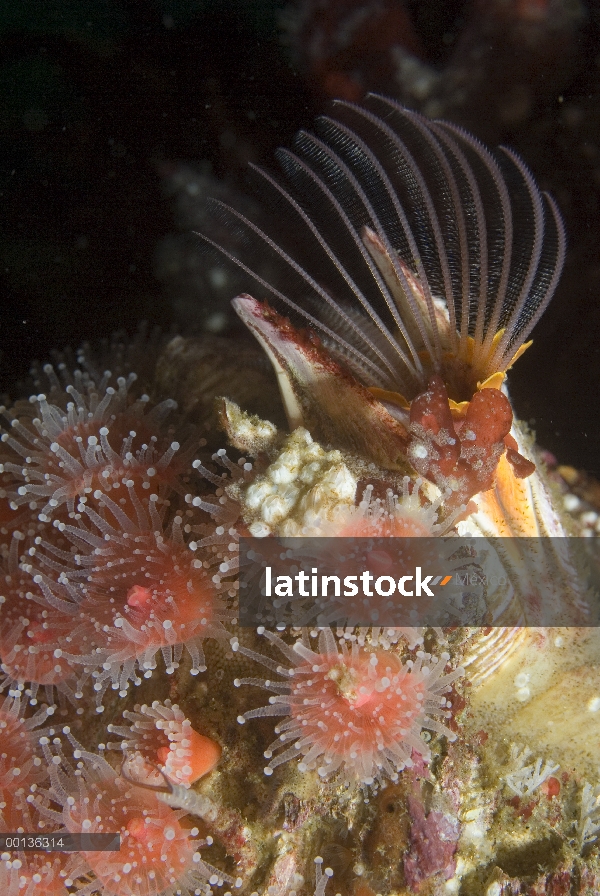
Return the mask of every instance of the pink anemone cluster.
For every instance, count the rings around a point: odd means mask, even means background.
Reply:
[[[25,692],[33,701],[42,686],[50,703],[56,690],[73,702],[81,697],[84,681],[93,679],[99,712],[108,686],[124,694],[131,683],[151,674],[161,656],[169,673],[176,669],[185,648],[191,659],[193,675],[205,669],[203,644],[207,638],[226,638],[224,623],[232,619],[227,586],[215,580],[213,563],[224,564],[231,553],[226,545],[202,554],[203,539],[191,538],[210,518],[206,511],[184,504],[190,481],[194,440],[189,434],[183,450],[173,436],[190,429],[183,421],[168,422],[177,407],[171,399],[153,404],[147,395],[135,391],[136,375],[119,376],[113,388],[109,372],[98,378],[80,370],[70,377],[62,371],[62,384],[52,367],[47,365],[48,395],[40,394],[4,413],[10,425],[1,437],[0,452],[6,544],[4,552],[3,610],[0,622],[0,654],[2,674],[12,693]]]
[[[235,884],[233,878],[204,863],[197,848],[209,842],[197,840],[198,829],[185,827],[180,823],[185,812],[168,807],[152,792],[138,788],[116,773],[105,759],[84,749],[65,727],[63,731],[71,742],[75,766],[68,762],[56,738],[52,750],[48,738],[41,738],[41,746],[48,766],[49,786],[36,792],[35,805],[41,817],[72,834],[118,833],[121,839],[119,851],[80,851],[81,859],[95,878],[89,883],[75,883],[79,896],[91,896],[101,885],[104,893],[114,896],[129,896],[133,892],[150,896],[187,896],[212,893],[211,885]]]
[[[57,695],[64,714],[69,701],[81,715],[85,688],[92,682],[98,711],[109,685],[124,696],[131,684],[151,675],[160,658],[167,673],[174,672],[186,650],[193,675],[207,668],[203,648],[208,638],[226,639],[233,614],[231,581],[218,570],[232,559],[233,517],[224,538],[217,533],[209,511],[185,501],[194,475],[190,461],[203,441],[185,421],[173,416],[177,406],[171,399],[155,403],[137,388],[135,374],[118,376],[113,387],[110,372],[96,376],[84,367],[72,374],[44,367],[48,389],[2,413],[8,424],[0,437],[0,683],[10,693],[0,708],[0,825],[3,832],[121,831],[123,848],[117,853],[48,854],[10,851],[0,861],[0,891],[7,896],[26,896],[43,890],[54,896],[77,893],[139,894],[210,893],[212,886],[231,880],[200,860],[197,838],[179,821],[185,813],[168,807],[156,794],[126,782],[102,757],[84,751],[67,730],[77,763],[66,760],[59,740],[45,723],[54,712]],[[165,702],[161,718],[165,725],[156,756],[179,784],[192,782],[198,763],[198,735],[176,705]],[[26,704],[37,705],[41,691],[49,702],[27,718]],[[220,753],[219,745],[210,740],[213,767]],[[205,766],[208,746],[202,741]]]
[[[187,811],[169,807],[150,789],[137,787],[116,772],[102,756],[86,751],[65,726],[62,730],[72,746],[73,762],[66,759],[61,739],[47,723],[54,707],[42,707],[32,717],[24,719],[20,699],[6,697],[0,708],[0,833],[15,835],[21,833],[42,843],[44,837],[101,833],[120,834],[120,849],[105,852],[88,850],[83,842],[78,852],[26,851],[9,847],[0,856],[0,892],[5,896],[33,896],[42,891],[53,896],[91,896],[100,892],[114,896],[129,896],[133,893],[149,896],[210,896],[213,887],[227,884],[239,886],[239,882],[203,861],[197,849],[212,842],[212,838],[198,840],[198,830],[181,822]],[[179,747],[186,743],[185,735],[191,734],[185,760],[194,761],[194,738],[185,725],[172,725],[169,730]],[[163,706],[165,720],[180,719],[177,707]]]
[[[192,676],[206,669],[206,640],[229,642],[235,618],[239,536],[245,529],[239,497],[256,472],[245,457],[234,463],[222,450],[214,457],[216,472],[195,454],[193,430],[177,416],[174,401],[154,402],[139,390],[134,376],[119,376],[112,387],[110,374],[56,372],[47,366],[48,391],[3,412],[8,425],[0,441],[0,685],[10,693],[0,708],[0,790],[3,831],[120,832],[119,853],[81,852],[50,857],[33,852],[1,856],[0,891],[8,896],[32,896],[43,888],[51,896],[104,893],[115,896],[208,894],[215,885],[239,883],[201,860],[196,830],[188,830],[183,816],[198,809],[192,784],[218,764],[222,747],[193,727],[177,704],[168,699],[122,712],[124,721],[107,727],[121,742],[100,744],[100,749],[119,749],[125,770],[119,773],[105,757],[85,750],[65,727],[74,759],[66,758],[60,737],[46,723],[60,702],[60,712],[83,715],[83,698],[90,687],[100,713],[109,689],[124,697],[160,665],[170,675],[185,661]],[[375,786],[385,778],[393,779],[418,756],[427,762],[430,750],[421,735],[424,728],[453,738],[444,721],[450,713],[446,694],[461,671],[446,672],[446,653],[438,662],[421,650],[423,634],[411,629],[339,640],[326,628],[312,647],[307,634],[292,647],[276,634],[264,634],[289,660],[289,669],[234,642],[233,648],[279,673],[278,682],[244,677],[235,684],[259,684],[274,692],[269,706],[244,712],[239,721],[265,716],[285,716],[267,753],[267,773],[296,756],[302,771],[351,785]],[[402,495],[379,498],[368,484],[360,504],[333,524],[381,535],[438,533],[438,505],[423,502],[419,487],[405,479]],[[220,808],[213,831],[246,874],[256,867],[256,855],[245,843],[237,813]],[[48,702],[27,719],[25,705],[37,705],[42,693]],[[316,890],[325,890],[323,874]]]
[[[93,675],[99,705],[109,683],[124,696],[130,681],[140,682],[138,672],[148,678],[156,667],[156,656],[162,654],[167,673],[171,674],[177,667],[185,646],[191,658],[191,675],[206,669],[202,642],[209,637],[227,637],[223,623],[232,617],[202,562],[184,540],[183,518],[176,515],[167,529],[159,516],[151,495],[147,511],[140,503],[136,520],[129,517],[105,495],[97,498],[107,511],[106,517],[84,508],[91,527],[61,525],[60,530],[78,550],[74,568],[66,562],[68,558],[46,546],[45,552],[36,549],[32,552],[40,571],[31,564],[34,582],[41,588],[49,602],[60,605],[72,618],[72,632],[61,640],[60,651],[72,664],[81,665]],[[55,571],[62,561],[58,577]]]

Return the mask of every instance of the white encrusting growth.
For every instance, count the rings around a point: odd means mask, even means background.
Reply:
[[[255,537],[264,537],[271,534],[287,537],[302,535],[322,535],[327,522],[333,518],[340,507],[352,507],[358,482],[346,465],[340,452],[336,450],[327,451],[314,441],[306,429],[298,428],[286,440],[280,452],[264,473],[257,475],[249,485],[237,488],[250,533]]]

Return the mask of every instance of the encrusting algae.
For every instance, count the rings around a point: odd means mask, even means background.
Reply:
[[[508,149],[493,153],[453,124],[429,121],[382,97],[372,95],[361,108],[345,102],[278,156],[284,178],[253,168],[265,204],[277,209],[258,223],[217,202],[213,214],[236,232],[236,253],[201,234],[208,251],[239,267],[259,296],[241,295],[232,304],[272,363],[271,374],[249,348],[237,359],[225,339],[119,342],[34,371],[35,394],[5,409],[0,449],[0,530],[2,537],[0,763],[2,834],[121,833],[119,852],[35,853],[5,846],[0,867],[0,890],[8,896],[99,894],[149,896],[236,891],[271,896],[433,894],[594,894],[600,889],[600,688],[599,641],[586,565],[528,433],[515,421],[504,381],[556,289],[565,254],[564,227],[553,199],[540,191],[523,162]],[[239,540],[299,537],[402,537],[469,538],[474,546],[461,568],[472,570],[486,557],[499,573],[494,584],[477,582],[468,594],[484,606],[478,624],[448,627],[316,626],[250,630],[239,625]]]

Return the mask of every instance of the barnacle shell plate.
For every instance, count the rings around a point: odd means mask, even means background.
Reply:
[[[505,588],[487,595],[495,626],[475,634],[462,661],[472,689],[466,730],[488,732],[493,743],[508,740],[526,744],[536,753],[550,757],[565,769],[572,769],[579,775],[595,778],[600,762],[600,629],[589,625],[595,597],[587,592],[585,565],[578,555],[578,546],[556,511],[557,502],[540,468],[527,479],[516,480],[507,462],[500,464],[495,488],[476,497],[477,509],[459,528],[462,534],[500,536],[505,569],[519,571],[509,579],[518,585],[509,597]],[[531,442],[517,424],[512,431],[523,456],[531,456]],[[565,626],[543,627],[544,618],[555,614],[564,620]]]

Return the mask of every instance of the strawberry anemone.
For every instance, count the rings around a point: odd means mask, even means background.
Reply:
[[[426,729],[454,740],[456,736],[442,721],[451,715],[446,695],[452,685],[463,673],[462,668],[444,674],[449,655],[444,653],[439,660],[421,651],[405,662],[393,651],[361,644],[356,636],[349,646],[345,637],[338,643],[330,627],[319,630],[316,650],[311,648],[306,634],[291,647],[275,634],[261,628],[258,632],[278,648],[290,663],[290,669],[233,641],[233,648],[284,677],[276,681],[254,678],[235,679],[234,685],[255,685],[274,692],[267,706],[248,711],[238,717],[238,723],[267,716],[287,716],[286,720],[276,727],[277,738],[264,754],[270,760],[264,772],[270,776],[278,765],[299,757],[298,769],[302,772],[316,771],[322,779],[334,778],[342,784],[373,785],[386,778],[396,782],[399,772],[413,764],[413,752],[427,762],[431,756],[429,747],[420,735]]]
[[[340,505],[335,509],[331,525],[324,525],[322,535],[327,536],[354,538],[385,538],[428,537],[440,535],[449,527],[449,521],[442,525],[438,522],[438,512],[443,500],[439,499],[431,503],[421,499],[420,492],[423,481],[418,480],[413,484],[407,475],[403,479],[401,494],[397,494],[390,488],[386,489],[384,498],[375,496],[375,486],[370,483],[366,485],[359,503],[354,506]]]
[[[137,704],[133,711],[125,710],[122,716],[131,723],[129,727],[110,724],[107,728],[108,732],[123,737],[122,743],[109,743],[106,747],[120,749],[128,754],[134,753],[154,764],[159,764],[163,773],[174,783],[188,787],[215,767],[221,757],[221,748],[214,740],[194,730],[178,705],[167,699],[164,703],[154,700],[151,706]]]
[[[129,494],[135,517],[130,516],[108,496],[97,492],[95,497],[105,513],[101,515],[87,505],[79,505],[80,513],[87,518],[89,525],[56,524],[62,535],[72,543],[75,553],[58,550],[49,542],[42,542],[30,567],[34,583],[41,589],[48,603],[72,614],[72,631],[60,640],[60,654],[71,663],[81,666],[94,677],[98,711],[102,711],[102,697],[109,685],[124,697],[131,681],[140,684],[139,672],[149,678],[157,665],[156,657],[161,654],[168,674],[177,668],[185,647],[191,659],[191,675],[206,669],[203,645],[204,639],[228,637],[223,623],[232,620],[232,614],[210,569],[205,567],[201,551],[191,549],[186,540],[189,525],[177,514],[168,527],[159,511],[160,499],[153,493],[144,505],[138,500],[133,487],[129,485]]]
[[[45,365],[44,370],[50,385],[49,397],[43,393],[30,397],[29,402],[19,402],[11,409],[1,408],[7,427],[0,436],[0,472],[9,478],[5,488],[11,509],[15,511],[24,506],[37,512],[39,521],[47,522],[54,518],[65,519],[76,515],[76,506],[81,500],[97,507],[96,492],[111,494],[115,500],[127,500],[126,482],[133,481],[138,499],[165,486],[181,491],[184,486],[178,482],[190,461],[191,446],[183,448],[173,437],[173,428],[166,425],[166,419],[178,405],[170,398],[152,406],[148,394],[134,395],[133,386],[137,378],[135,373],[117,377],[115,385],[109,385],[112,377],[108,371],[98,381],[77,369],[66,384],[60,384],[52,365]]]

